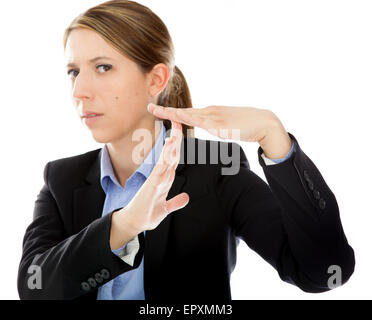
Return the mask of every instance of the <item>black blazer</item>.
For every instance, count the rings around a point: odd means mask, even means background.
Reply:
[[[18,291],[21,299],[96,299],[98,287],[123,273],[138,267],[144,255],[144,276],[145,298],[149,301],[185,301],[185,299],[219,301],[231,299],[230,284],[230,275],[236,265],[236,247],[240,239],[275,268],[282,280],[297,286],[305,292],[317,293],[330,290],[328,283],[330,277],[329,266],[336,265],[342,268],[342,284],[346,282],[354,271],[355,262],[353,249],[348,243],[343,230],[335,197],[315,165],[302,150],[294,136],[288,133],[296,145],[296,152],[284,162],[274,165],[266,165],[260,155],[263,151],[259,146],[258,159],[269,184],[251,171],[244,150],[236,142],[215,141],[183,137],[180,163],[177,168],[175,178],[167,199],[186,191],[191,197],[187,206],[167,216],[156,229],[139,234],[140,248],[132,267],[111,252],[109,241],[112,212],[102,217],[105,194],[100,184],[100,149],[76,156],[48,162],[44,170],[44,184],[36,200],[32,222],[24,233],[23,252],[18,271]],[[234,175],[222,175],[221,168],[232,166],[220,162],[211,165],[207,151],[207,164],[188,164],[185,154],[189,153],[185,139],[194,139],[196,154],[198,145],[205,144],[207,148],[219,147],[227,143],[231,153],[233,143],[240,151],[240,171]],[[29,269],[30,265],[38,265],[41,269],[42,289],[29,289],[28,281],[33,274]]]

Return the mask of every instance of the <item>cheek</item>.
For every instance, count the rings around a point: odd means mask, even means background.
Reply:
[[[132,79],[134,80],[122,84],[118,87],[117,85],[114,92],[111,92],[111,97],[107,104],[111,106],[113,112],[112,113],[114,117],[116,116],[121,118],[124,117],[128,118],[128,116],[135,118],[135,120],[138,120],[138,117],[142,117],[146,115],[147,109],[148,98],[146,94],[145,86],[143,82]]]
[[[114,97],[114,102],[117,108],[129,110],[136,110],[139,112],[143,109],[147,109],[143,106],[147,106],[147,101],[148,99],[146,95],[139,89],[137,88],[132,91],[127,91],[126,90],[127,94],[116,94]]]
[[[115,90],[114,97],[114,101],[120,104],[142,104],[147,102],[148,97],[145,78],[140,74],[136,72],[132,72],[122,77],[120,77],[121,81],[116,81]]]
[[[112,117],[115,121],[115,118],[123,120],[124,118],[128,122],[132,121],[136,122],[145,115],[146,109],[146,101],[142,99],[142,96],[140,92],[136,91],[131,95],[114,95],[114,101],[112,111]]]

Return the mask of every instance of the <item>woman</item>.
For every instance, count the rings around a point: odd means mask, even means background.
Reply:
[[[77,17],[66,30],[64,38],[67,72],[71,78],[72,100],[78,114],[97,142],[104,143],[104,147],[81,155],[48,162],[44,170],[45,183],[35,203],[34,218],[25,233],[18,277],[18,290],[21,299],[136,299],[178,301],[187,298],[216,301],[230,299],[230,275],[236,263],[236,247],[240,238],[276,269],[281,279],[307,292],[323,292],[345,283],[354,271],[354,252],[348,243],[343,230],[335,197],[315,165],[300,147],[295,137],[286,131],[278,117],[269,110],[246,107],[211,106],[193,110],[189,91],[183,73],[175,66],[172,40],[165,25],[151,10],[133,1],[108,1],[90,9]],[[269,185],[251,171],[244,152],[237,143],[196,139],[192,133],[195,125],[219,137],[259,143],[258,158]],[[236,164],[229,167],[226,158]],[[143,135],[145,144],[137,143]],[[221,157],[213,157],[216,149]]]

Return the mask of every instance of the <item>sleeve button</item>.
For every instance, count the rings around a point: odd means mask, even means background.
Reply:
[[[90,285],[86,282],[82,282],[81,284],[81,288],[85,291],[89,291],[90,289]]]
[[[310,180],[308,180],[308,186],[310,190],[313,190],[314,189],[314,185],[312,181]]]
[[[314,198],[318,200],[319,198],[320,200],[320,192],[317,190],[313,190],[313,194]]]
[[[319,201],[319,205],[320,209],[324,209],[326,206],[326,202],[322,197]]]
[[[101,274],[100,273],[96,273],[95,276],[95,281],[98,283],[102,283],[103,282],[103,278]]]
[[[109,279],[110,275],[109,271],[106,269],[102,269],[101,271],[101,275],[103,278],[104,279]]]
[[[310,177],[307,170],[304,170],[304,176],[306,181],[309,181],[310,179]]]
[[[97,285],[96,281],[92,278],[90,278],[87,280],[89,284],[92,288],[95,288]]]

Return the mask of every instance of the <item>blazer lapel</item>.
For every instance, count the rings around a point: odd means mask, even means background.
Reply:
[[[74,229],[74,233],[78,232],[95,220],[101,217],[105,198],[105,194],[101,186],[100,181],[100,159],[102,148],[97,154],[97,156],[92,165],[85,179],[88,185],[74,190],[74,213],[73,217]]]

